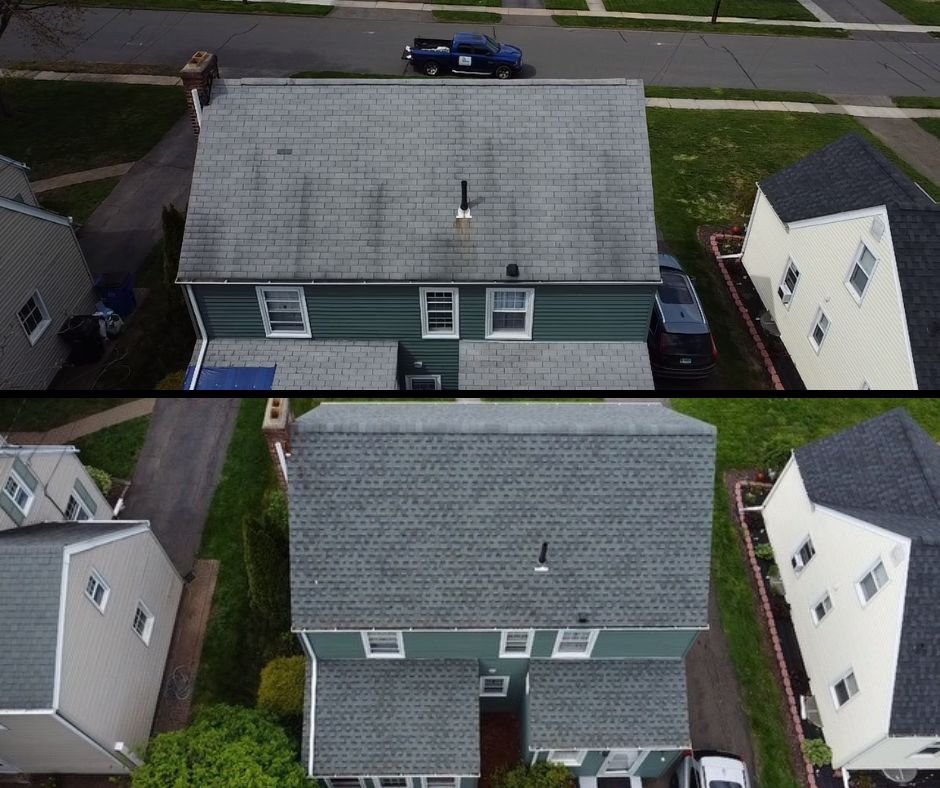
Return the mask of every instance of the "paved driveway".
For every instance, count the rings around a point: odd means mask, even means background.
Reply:
[[[189,572],[199,548],[206,515],[223,466],[239,407],[239,399],[177,398],[158,399],[153,412],[150,428],[136,467],[122,517],[150,520],[152,529],[181,573]]]

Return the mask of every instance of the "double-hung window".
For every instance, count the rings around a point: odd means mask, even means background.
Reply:
[[[873,274],[878,259],[863,241],[850,269],[846,284],[856,301],[861,303]]]
[[[585,658],[590,657],[598,634],[598,630],[578,629],[567,629],[558,631],[552,656],[564,658]]]
[[[586,751],[580,750],[552,750],[548,752],[547,758],[548,762],[570,766],[580,766],[583,762],[586,755]]]
[[[811,538],[807,537],[801,544],[791,557],[791,563],[794,569],[798,572],[802,570],[810,561],[815,556],[815,549]]]
[[[145,644],[149,645],[153,628],[154,618],[149,609],[145,606],[143,602],[138,601],[132,624],[133,629]]]
[[[486,290],[486,318],[485,335],[487,339],[531,339],[534,301],[534,289],[512,288],[492,288]]]
[[[405,389],[418,391],[429,390],[441,390],[441,375],[422,374],[420,375],[405,375]]]
[[[279,337],[310,338],[311,334],[303,287],[260,286],[256,288],[265,330],[266,337]]]
[[[11,471],[4,484],[3,491],[6,496],[16,507],[23,515],[28,514],[34,499],[34,495],[19,474],[15,471]]]
[[[70,494],[64,513],[66,521],[78,521],[90,519],[91,515],[75,492]]]
[[[102,612],[104,612],[109,597],[110,589],[108,585],[97,571],[93,569],[86,582],[85,593],[88,599]]]
[[[812,614],[814,623],[819,624],[832,609],[832,603],[830,595],[827,593],[812,607]]]
[[[327,780],[327,784],[332,788],[363,788],[363,783],[361,779],[357,777],[334,777]]]
[[[51,317],[38,291],[34,292],[26,302],[19,310],[17,314],[20,323],[31,345],[35,344],[42,336],[51,323]]]
[[[533,632],[530,630],[509,630],[501,632],[500,653],[500,658],[526,658],[530,656],[533,637]]]
[[[435,776],[428,776],[430,777],[425,777],[423,781],[425,788],[456,788],[457,784],[457,777]]]
[[[875,566],[870,570],[859,580],[857,585],[859,594],[864,605],[871,600],[888,581],[888,576],[883,563],[880,559]]]
[[[507,697],[508,691],[510,680],[508,676],[483,676],[480,680],[480,697]]]
[[[425,287],[420,289],[420,299],[422,326],[422,338],[427,339],[459,339],[459,315],[458,290],[454,288],[435,288]]]
[[[374,658],[399,658],[404,657],[404,651],[402,633],[398,631],[370,631],[362,633],[362,637],[366,656]]]
[[[788,259],[787,266],[784,276],[778,289],[778,295],[785,306],[789,307],[793,297],[800,275],[799,271],[795,263],[792,259]]]
[[[837,709],[841,707],[859,692],[859,688],[853,671],[850,671],[831,686],[831,691],[834,703]]]
[[[826,314],[819,308],[809,338],[812,345],[818,354],[830,328],[830,321]]]
[[[378,777],[378,783],[381,788],[410,788],[410,780],[406,777]]]

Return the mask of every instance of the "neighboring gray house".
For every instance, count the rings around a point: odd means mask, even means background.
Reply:
[[[0,435],[0,530],[41,522],[95,520],[110,520],[114,515],[114,511],[87,472],[79,458],[79,450],[73,446],[21,446],[9,444]]]
[[[701,631],[706,630],[716,429],[655,404],[327,404],[296,421],[289,468],[292,621],[309,659],[303,751],[304,767],[329,788],[475,788],[480,772],[480,725],[487,729],[487,712],[512,711],[519,716],[520,759],[568,764],[584,788],[594,788],[598,777],[641,778],[662,776],[690,743],[684,657]]]
[[[0,650],[0,772],[121,774],[129,772],[139,761],[135,751],[149,739],[183,582],[146,522],[87,522],[75,523],[45,523],[0,532],[0,630],[9,634]]]
[[[186,291],[198,336],[186,387],[348,389],[653,389],[646,340],[659,273],[643,87],[639,80],[526,80],[510,83],[469,80],[310,80],[222,79],[211,84],[211,102],[204,106],[178,279]],[[468,212],[460,219],[461,181],[468,181]]]
[[[29,184],[28,166],[0,155],[0,279],[3,283],[0,293],[0,389],[46,389],[69,355],[69,348],[57,334],[67,318],[76,314],[91,314],[94,309],[93,282],[69,218],[41,208]]]

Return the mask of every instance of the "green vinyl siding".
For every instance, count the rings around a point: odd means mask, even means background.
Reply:
[[[399,364],[398,369],[401,387],[405,387],[405,375],[440,375],[442,389],[458,389],[458,368],[459,364],[457,340],[417,340],[399,340]],[[423,364],[420,369],[414,365],[418,360]]]
[[[366,658],[360,632],[309,632],[305,633],[308,643],[316,655],[318,659]]]
[[[321,285],[304,287],[313,336],[320,339],[421,339],[420,305],[418,298],[418,288],[413,286],[372,286]]]
[[[403,635],[406,657],[411,658],[497,658],[499,653],[500,633],[496,631],[421,631],[413,632],[405,631]]]
[[[537,630],[535,633],[531,652],[531,656],[535,658],[542,658],[551,657],[558,630]]]
[[[592,652],[592,658],[635,658],[658,657],[680,657],[684,656],[700,632],[699,630],[600,630]]]
[[[265,330],[255,287],[251,285],[205,285],[192,288],[209,339],[224,338],[265,338]]]
[[[642,287],[621,287],[609,286],[548,286],[536,288],[533,315],[533,341],[646,341],[655,289]]]
[[[588,751],[584,760],[580,766],[570,767],[572,772],[579,777],[589,777],[597,775],[606,757],[601,751]]]
[[[665,775],[683,752],[680,750],[665,750],[663,751],[653,751],[649,752],[637,769],[635,775],[642,778],[654,779]]]
[[[503,698],[489,697],[480,697],[481,712],[504,712],[519,711],[523,702],[525,691],[525,678],[528,672],[528,660],[522,659],[497,659],[491,660],[481,659],[479,665],[480,669],[479,674],[481,678],[487,676],[501,676],[510,678],[507,696]]]

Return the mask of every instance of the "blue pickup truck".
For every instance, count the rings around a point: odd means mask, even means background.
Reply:
[[[518,73],[522,67],[522,51],[517,47],[499,43],[489,36],[473,33],[457,33],[452,40],[440,39],[416,38],[413,44],[404,48],[402,58],[409,61],[414,69],[429,76],[435,76],[448,71],[455,74],[491,75],[501,79],[507,79]]]

